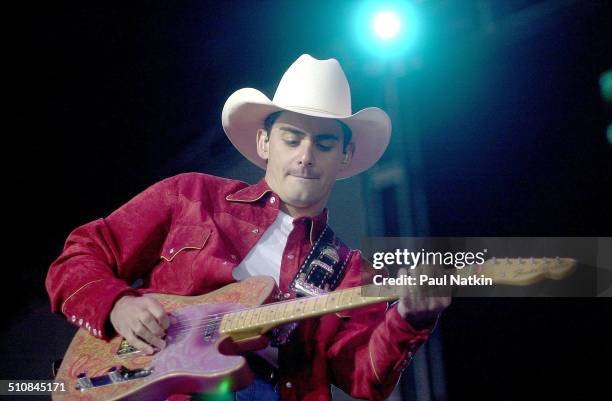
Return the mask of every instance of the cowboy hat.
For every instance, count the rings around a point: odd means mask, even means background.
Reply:
[[[222,126],[231,143],[250,161],[261,168],[266,169],[266,163],[257,153],[255,135],[258,129],[263,128],[266,117],[272,113],[285,110],[309,116],[336,119],[346,124],[352,131],[352,141],[356,145],[351,164],[344,170],[339,173],[337,178],[347,178],[366,170],[376,163],[384,152],[390,140],[391,122],[387,114],[381,109],[374,107],[367,108],[352,114],[350,88],[344,72],[336,59],[318,60],[305,53],[297,59],[283,75],[272,100],[258,90],[251,88],[244,88],[236,91],[227,99],[222,112]]]

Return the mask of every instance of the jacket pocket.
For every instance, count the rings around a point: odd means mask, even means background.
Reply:
[[[204,247],[210,236],[212,231],[211,229],[206,227],[181,225],[172,229],[163,247],[160,258],[168,262],[172,262],[177,255],[189,250],[200,250]]]

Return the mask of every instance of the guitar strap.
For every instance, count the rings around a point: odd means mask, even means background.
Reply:
[[[351,250],[334,233],[327,224],[317,239],[289,287],[296,292],[298,296],[312,296],[324,294],[334,290],[344,275],[347,263],[351,255]]]
[[[339,239],[327,224],[314,244],[290,285],[291,290],[296,291],[297,297],[322,295],[334,290],[340,282],[345,274],[347,265],[352,253],[351,249]],[[275,327],[271,332],[271,345],[278,346],[287,343],[291,334],[297,326],[298,321]]]

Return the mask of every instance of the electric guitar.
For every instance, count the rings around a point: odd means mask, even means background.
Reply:
[[[339,290],[322,295],[275,302],[276,285],[272,277],[258,276],[231,284],[205,295],[187,296],[148,294],[158,300],[169,314],[172,322],[166,331],[166,348],[152,355],[146,355],[132,347],[119,335],[108,342],[90,335],[86,330],[79,330],[73,339],[58,370],[55,381],[65,383],[64,391],[51,394],[54,401],[111,401],[120,400],[141,401],[164,400],[168,395],[238,390],[249,385],[254,377],[241,353],[262,348],[268,343],[263,335],[278,325],[382,302],[399,299],[399,287],[371,285]],[[475,276],[491,278],[495,284],[528,285],[546,279],[562,279],[570,275],[577,265],[574,259],[533,259],[490,259],[479,265],[466,266],[454,273],[463,277]]]

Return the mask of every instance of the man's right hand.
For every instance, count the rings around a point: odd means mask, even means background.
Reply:
[[[149,355],[164,348],[166,344],[164,340],[165,332],[169,325],[169,317],[161,304],[153,298],[144,296],[140,297],[127,295],[120,298],[115,304],[110,315],[110,320],[115,330],[133,346]]]

